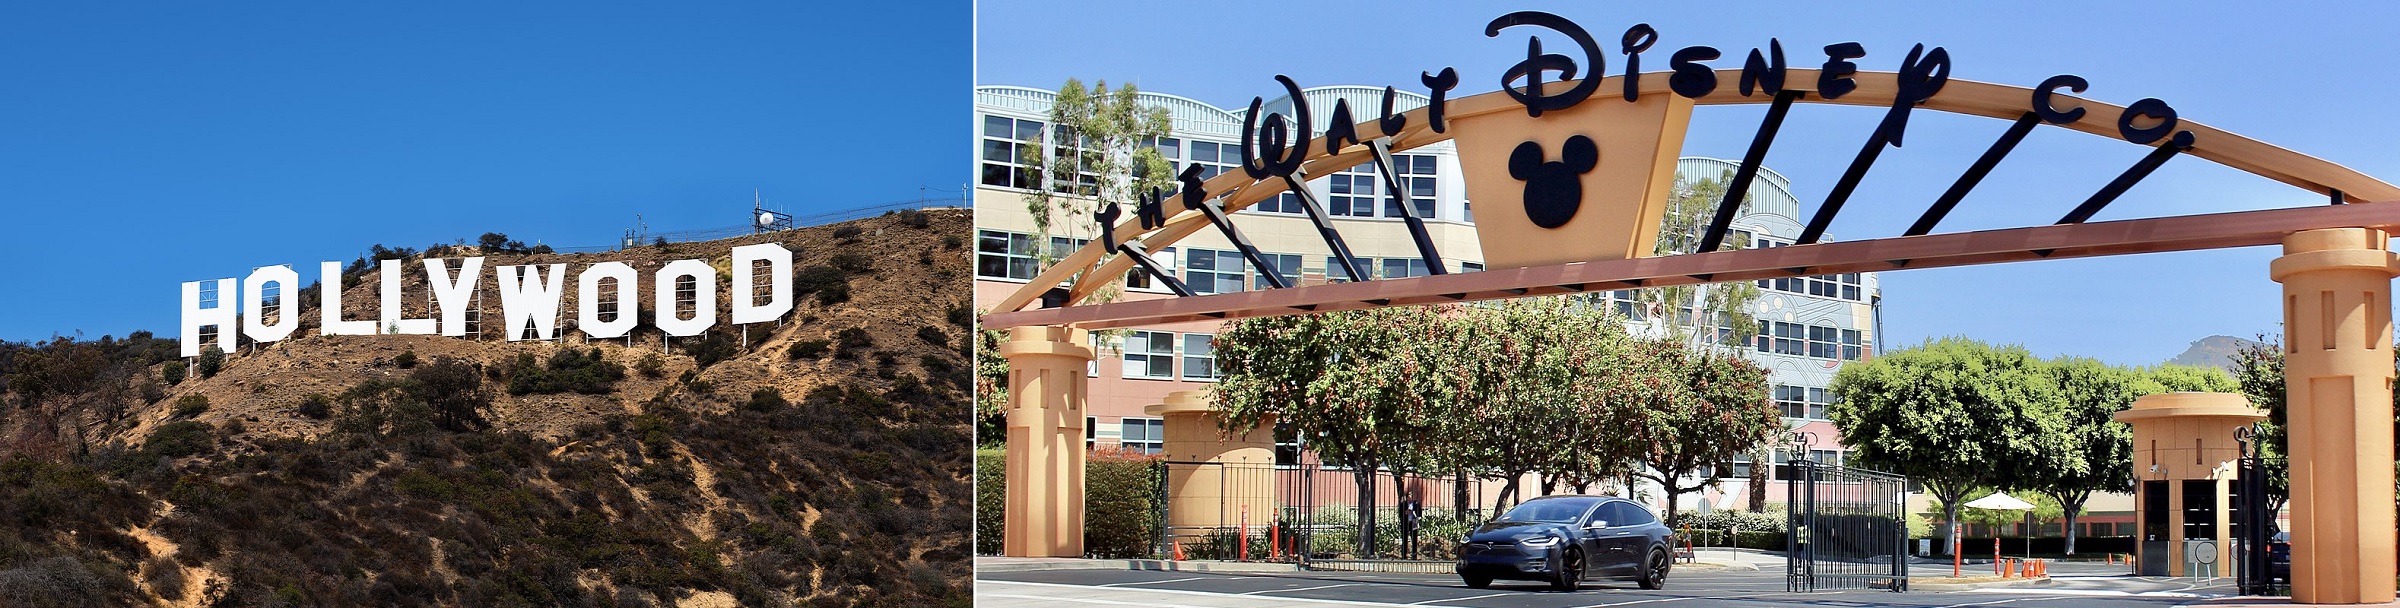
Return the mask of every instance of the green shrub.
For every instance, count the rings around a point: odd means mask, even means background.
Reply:
[[[195,393],[185,395],[176,400],[172,412],[172,418],[192,418],[206,412],[210,406],[209,401],[205,395]]]
[[[654,379],[664,377],[663,358],[658,352],[649,352],[635,365],[635,369],[645,377]]]
[[[835,267],[819,265],[803,269],[795,274],[794,283],[795,293],[802,296],[814,294],[820,304],[829,305],[849,300],[849,273]]]
[[[1156,456],[1116,450],[1101,450],[1092,453],[1086,464],[1086,515],[1084,535],[1087,555],[1105,558],[1146,558],[1155,556],[1155,545],[1163,526],[1159,510],[1164,497],[1159,495],[1160,477],[1164,475],[1162,460]]]
[[[729,332],[709,332],[696,343],[686,348],[686,352],[695,358],[696,367],[704,369],[716,363],[731,359],[741,354],[741,348],[735,337]]]
[[[162,367],[162,375],[167,384],[171,386],[178,385],[187,377],[188,367],[186,363],[180,360],[167,361]]]
[[[417,356],[412,350],[408,350],[394,357],[392,361],[395,366],[402,369],[411,369],[415,367],[419,361]]]
[[[329,417],[331,410],[331,399],[323,394],[311,394],[302,401],[296,408],[297,413],[308,418],[321,420]]]
[[[157,456],[170,457],[181,457],[207,452],[214,443],[213,426],[203,422],[193,421],[179,421],[163,424],[154,430],[144,444],[144,450]]]
[[[975,450],[975,488],[976,498],[975,521],[975,550],[977,554],[996,555],[1003,551],[1003,535],[1005,500],[1005,451],[997,448]]]
[[[914,228],[925,228],[930,226],[930,216],[922,210],[914,209],[900,211],[897,218],[904,225]]]
[[[535,365],[535,358],[529,353],[521,353],[509,371],[508,392],[515,395],[536,394],[553,394],[571,392],[586,394],[606,394],[614,391],[616,382],[624,378],[624,370],[622,366],[605,358],[605,354],[598,348],[583,350],[569,348],[560,350],[551,357],[546,365]]]
[[[794,360],[822,358],[830,349],[831,342],[827,340],[817,339],[798,341],[792,345],[787,352],[788,357]]]
[[[958,249],[962,247],[964,243],[963,238],[957,235],[945,235],[942,241],[944,249]]]
[[[852,274],[865,274],[874,272],[874,262],[872,258],[856,252],[844,252],[833,256],[828,262],[833,267]]]
[[[947,334],[938,328],[931,326],[921,326],[917,331],[917,336],[924,341],[939,346],[946,346],[950,343]]]
[[[847,355],[853,350],[874,346],[874,341],[871,335],[865,329],[853,327],[838,331],[836,338],[838,349],[842,354]]]
[[[860,227],[853,225],[846,225],[838,228],[833,232],[833,237],[839,239],[850,239],[859,235],[864,231]]]
[[[223,350],[212,344],[202,350],[197,362],[197,370],[203,378],[213,378],[221,369],[226,360],[226,355]]]
[[[778,388],[767,387],[755,390],[750,399],[743,405],[744,409],[766,413],[770,413],[788,406],[788,402]]]

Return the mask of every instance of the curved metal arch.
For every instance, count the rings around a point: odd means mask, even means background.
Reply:
[[[2183,153],[2324,195],[2337,190],[2355,200],[2400,200],[2400,188],[2340,165],[2181,118],[2176,130],[2192,132],[2197,142]],[[1922,109],[2013,121],[2030,110],[2034,88],[1951,79],[1938,94],[1918,106]],[[1017,312],[1075,274],[1089,270],[1097,277],[1120,277],[1132,267],[1124,255],[1100,265],[1105,245],[1094,241],[1057,262],[992,308],[993,313]],[[1156,253],[1209,224],[1198,211],[1183,210],[1155,230],[1145,231],[1132,219],[1114,229],[1120,243],[1140,239],[1144,250]],[[1203,183],[1207,193],[1223,197],[1227,214],[1280,194],[1278,179],[1254,180],[1240,172],[1227,172]],[[2050,103],[2062,111],[2084,108],[2087,114],[2077,122],[2047,125],[2120,140],[2114,120],[2126,107],[2055,92]],[[1805,103],[1889,107],[1898,90],[1897,73],[1860,71],[1852,76],[1857,88],[1835,100],[1809,95],[1798,101]],[[1385,133],[1374,118],[1355,126],[1361,139],[1392,136],[1392,151],[1403,151],[1451,139],[1451,134],[1432,132],[1425,116],[1430,107],[1406,111],[1407,125],[1397,133]],[[1504,91],[1497,90],[1451,100],[1446,114],[1453,119],[1524,109]],[[1731,83],[1738,82],[1742,69],[1717,69],[1718,87],[1708,95],[1693,100],[1696,105],[1770,104],[1773,95],[1743,96]],[[1371,153],[1364,145],[1352,145],[1330,155],[1313,146],[1302,167],[1307,175],[1323,175],[1327,168],[1347,168],[1367,161]],[[1673,95],[1667,84],[1671,72],[1640,73],[1638,87],[1641,95]],[[1818,69],[1788,69],[1785,90],[1814,92]],[[1065,306],[1083,301],[1107,281],[1081,281],[1072,288]],[[1624,76],[1606,76],[1598,90],[1617,91]],[[1612,99],[1596,97],[1583,103],[1612,103]]]

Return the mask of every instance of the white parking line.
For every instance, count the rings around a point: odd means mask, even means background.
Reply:
[[[1437,599],[1418,602],[1414,602],[1408,605],[1429,605],[1438,603],[1464,601],[1478,599],[1515,595],[1515,593],[1494,593],[1483,595],[1466,597]]]
[[[1246,592],[1238,595],[1256,595],[1272,593],[1298,592],[1333,588],[1356,585],[1360,583],[1344,583],[1312,587],[1285,589],[1274,589]]]
[[[1703,596],[1657,598],[1608,603],[1594,604],[1577,607],[1581,608],[1604,608],[1652,603],[1659,603],[1676,601],[1699,600],[1725,600],[1742,599],[1756,597],[1760,594],[1751,594],[1747,595]]]
[[[1193,581],[1200,580],[1206,580],[1211,577],[1190,577],[1184,578],[1154,581],[1140,581],[1094,585],[1098,587],[1120,587],[1136,585],[1165,584],[1168,583]]]
[[[1061,597],[1003,594],[976,594],[981,598],[1019,599],[1045,602],[1056,601],[1117,606],[1134,606],[1148,608],[1216,608],[1214,607],[1182,604],[1170,604],[1151,602],[1127,602]]]

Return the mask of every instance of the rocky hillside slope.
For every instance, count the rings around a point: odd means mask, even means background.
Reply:
[[[219,366],[201,365],[178,383],[170,341],[136,338],[0,346],[0,370],[9,380],[0,436],[0,605],[609,605],[963,605],[969,602],[969,217],[964,210],[931,210],[719,241],[648,246],[602,254],[500,253],[436,246],[434,258],[486,255],[480,302],[491,327],[480,340],[433,336],[320,336],[313,289],[294,294],[303,329],[284,342],[239,345]],[[586,342],[574,328],[574,273],[599,260],[629,262],[646,278],[668,260],[704,258],[719,269],[720,290],[730,290],[728,252],[736,245],[772,240],[796,252],[797,309],[782,322],[726,327],[728,298],[719,297],[719,326],[710,336],[666,339],[649,325],[651,286],[641,285],[645,324],[630,338]],[[569,263],[558,341],[505,342],[494,266]],[[341,278],[350,319],[375,319],[380,273],[363,267]],[[428,317],[420,256],[400,261],[410,317]]]

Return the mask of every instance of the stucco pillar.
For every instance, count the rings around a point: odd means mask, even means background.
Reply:
[[[2237,430],[2266,417],[2265,412],[2256,409],[2244,395],[2233,393],[2177,392],[2146,395],[2135,400],[2131,407],[2112,416],[2130,427],[2133,451],[2132,466],[2137,481],[2164,481],[2167,498],[2166,535],[2162,538],[2137,537],[2137,547],[2144,555],[2157,550],[2165,556],[2163,560],[2149,554],[2142,564],[2166,563],[2164,572],[2146,571],[2145,575],[2191,576],[2185,566],[2191,561],[2184,548],[2185,540],[2210,540],[2217,544],[2217,573],[2231,573],[2232,555],[2229,482],[2235,477],[2240,450],[2235,437]],[[2185,530],[2186,505],[2195,501],[2216,505],[2210,520],[2215,533],[2207,539],[2188,539]],[[2152,515],[2144,507],[2147,497],[2136,494],[2137,529],[2148,529]],[[2187,481],[2206,481],[2208,496],[2194,496],[2184,488]]]
[[[1010,365],[1006,446],[1006,509],[1004,515],[1004,555],[1020,557],[1080,557],[1083,552],[1085,453],[1083,442],[1085,406],[1088,395],[1087,365],[1094,357],[1086,330],[1037,326],[1012,328],[1010,340],[999,348]]]
[[[1179,537],[1204,535],[1208,529],[1231,529],[1242,525],[1246,508],[1251,532],[1265,530],[1275,518],[1274,420],[1271,416],[1250,431],[1239,435],[1226,434],[1219,426],[1221,415],[1211,394],[1203,389],[1171,392],[1162,403],[1146,406],[1146,413],[1164,418],[1164,449],[1168,470],[1168,522],[1171,533]]]
[[[2285,238],[2283,256],[2273,261],[2270,276],[2283,285],[2292,551],[2293,599],[2300,604],[2388,603],[2395,598],[2395,532],[2391,382],[2394,378],[2390,289],[2395,266],[2386,233],[2371,228],[2307,230]]]

